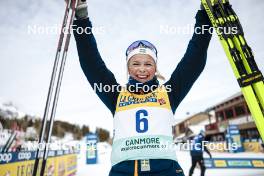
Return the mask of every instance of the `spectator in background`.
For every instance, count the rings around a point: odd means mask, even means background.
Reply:
[[[203,146],[203,141],[205,141],[205,131],[203,130],[201,130],[199,134],[196,136],[194,138],[192,142],[191,155],[192,161],[192,165],[189,172],[189,176],[192,176],[194,169],[197,163],[200,165],[201,171],[201,176],[203,176],[205,175],[205,171],[206,169],[204,163],[203,152],[205,151],[212,159],[212,156],[210,152],[204,144]]]

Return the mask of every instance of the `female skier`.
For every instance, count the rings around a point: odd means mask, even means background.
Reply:
[[[76,28],[91,29],[92,25],[88,15],[87,5],[85,1],[79,1],[76,11],[76,19],[74,23],[74,31],[81,68],[92,87],[96,85],[107,86],[113,87],[114,91],[101,92],[97,88],[95,91],[98,96],[111,112],[114,118],[114,133],[111,159],[112,167],[109,176],[144,176],[184,176],[183,171],[177,161],[175,150],[171,147],[173,143],[172,128],[173,116],[178,106],[189,91],[195,81],[203,70],[206,62],[207,50],[211,36],[208,30],[203,32],[203,34],[194,34],[188,45],[187,51],[173,72],[169,80],[162,85],[159,85],[158,78],[162,77],[157,70],[157,65],[158,53],[156,47],[150,42],[143,40],[139,40],[132,43],[126,50],[126,57],[129,79],[126,88],[119,90],[120,85],[117,82],[113,74],[106,66],[99,53],[94,35],[88,32],[80,33],[76,33]],[[211,26],[209,20],[204,10],[199,10],[196,15],[196,22],[195,26],[198,30],[203,25]]]

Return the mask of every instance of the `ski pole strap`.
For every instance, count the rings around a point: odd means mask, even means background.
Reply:
[[[242,77],[238,79],[237,79],[240,86],[241,87],[245,87],[252,84],[260,81],[264,81],[264,79],[262,73],[259,71],[252,73]]]

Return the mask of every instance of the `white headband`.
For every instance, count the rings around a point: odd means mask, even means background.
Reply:
[[[130,58],[137,54],[141,54],[150,55],[153,59],[155,62],[156,64],[157,62],[157,57],[154,51],[153,51],[149,48],[141,47],[139,47],[135,49],[130,52],[127,57],[127,63],[130,59]]]

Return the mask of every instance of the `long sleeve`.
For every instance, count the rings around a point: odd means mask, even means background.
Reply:
[[[113,74],[106,66],[99,53],[94,35],[91,32],[92,25],[88,17],[87,19],[77,20],[74,21],[74,26],[73,26],[76,43],[81,67],[87,79],[92,87],[94,88],[95,84],[99,86],[105,86],[105,85],[114,87],[119,86]],[[96,93],[103,102],[114,115],[115,110],[116,102],[118,95],[118,91],[111,91],[107,92],[101,91],[97,87]],[[81,32],[81,29],[89,29],[87,30],[82,30],[87,32]]]
[[[176,109],[180,103],[187,94],[196,80],[204,69],[206,62],[207,55],[207,51],[211,37],[211,35],[207,29],[203,34],[194,33],[189,43],[185,54],[173,72],[170,79],[163,85],[170,85],[172,90],[169,94],[170,102],[174,114]],[[207,28],[211,26],[208,16],[204,10],[199,10],[196,15],[196,21],[195,28],[200,27],[203,25],[207,25]],[[202,31],[197,30],[198,33]]]

